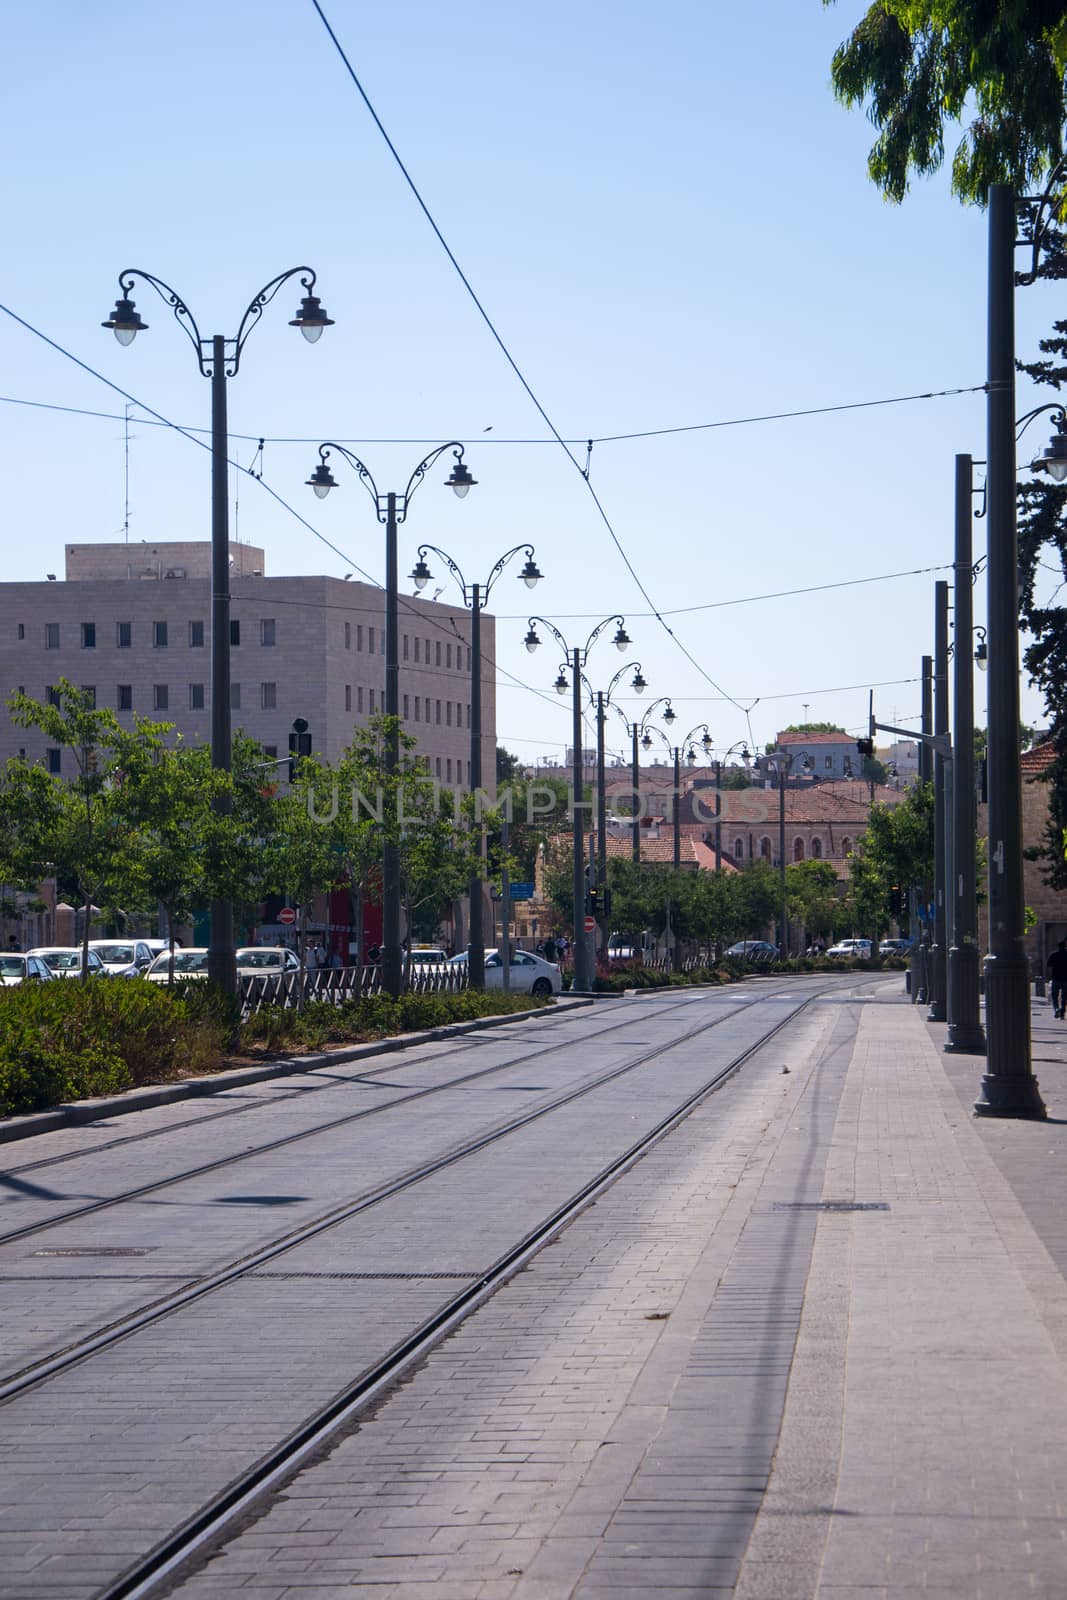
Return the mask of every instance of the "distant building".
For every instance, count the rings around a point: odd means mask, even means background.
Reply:
[[[861,761],[856,739],[848,734],[837,732],[779,732],[776,739],[777,747],[796,757],[791,776],[798,780],[803,776],[802,759],[806,756],[812,762],[807,774],[822,781],[844,780],[849,774],[860,777]]]

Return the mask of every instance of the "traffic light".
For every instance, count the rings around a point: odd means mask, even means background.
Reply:
[[[596,918],[599,910],[599,892],[596,885],[589,887],[587,894],[588,914]]]
[[[889,905],[890,915],[895,919],[899,919],[903,913],[903,897],[901,887],[894,885],[889,889]]]
[[[288,740],[288,747],[290,756],[288,770],[289,782],[293,783],[297,776],[300,760],[312,755],[312,737],[308,729],[308,723],[304,718],[298,718],[294,720]]]
[[[873,757],[874,751],[874,742],[873,738],[858,738],[856,741],[857,749],[861,757],[869,758]]]

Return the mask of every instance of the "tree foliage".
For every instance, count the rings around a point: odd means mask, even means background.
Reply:
[[[836,97],[848,107],[864,105],[878,135],[867,160],[870,177],[891,201],[902,201],[912,176],[937,172],[944,160],[947,125],[969,118],[952,158],[952,188],[962,201],[984,204],[990,183],[1009,182],[1023,193],[1036,186],[1063,153],[1064,71],[1067,60],[1067,0],[873,0],[848,38],[835,50],[831,76]]]

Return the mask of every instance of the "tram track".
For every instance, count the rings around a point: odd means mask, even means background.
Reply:
[[[540,1105],[482,1130],[478,1135],[404,1171],[290,1229],[206,1275],[186,1279],[180,1288],[165,1293],[42,1358],[6,1375],[0,1383],[0,1406],[15,1397],[256,1271],[290,1251],[398,1195],[430,1177],[481,1152],[497,1142],[570,1105],[755,1007],[756,1000],[705,1020],[668,1041],[643,1050],[641,1054],[568,1089]],[[797,1007],[721,1070],[685,1104],[693,1104],[728,1076],[818,996],[814,994],[800,1001]],[[232,1163],[224,1159],[149,1188],[148,1193]],[[494,1066],[451,1081],[449,1088],[502,1069]],[[272,1142],[266,1149],[282,1148],[310,1135],[307,1131]],[[339,1120],[347,1123],[381,1108],[370,1108]],[[146,1191],[141,1191],[105,1203],[115,1206]],[[445,1087],[416,1091],[420,1099]],[[313,1131],[321,1132],[336,1125],[332,1123]],[[55,1227],[62,1219],[41,1226]]]

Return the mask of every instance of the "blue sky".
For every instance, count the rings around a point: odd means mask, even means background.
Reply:
[[[954,453],[984,454],[984,397],[978,393],[595,444],[590,481],[663,626],[629,573],[572,459],[550,437],[427,223],[308,0],[190,0],[179,10],[102,1],[41,0],[4,18],[2,304],[155,411],[193,429],[209,425],[209,392],[186,341],[147,289],[134,294],[151,331],[123,351],[102,327],[125,265],[156,272],[186,297],[204,333],[233,333],[250,298],[275,273],[306,261],[336,325],[311,349],[286,324],[299,296],[286,288],[253,333],[229,395],[233,455],[247,466],[262,435],[265,479],[340,555],[245,475],[235,485],[238,536],[266,546],[271,573],[383,571],[382,533],[355,478],[321,504],[303,485],[322,437],[350,441],[383,487],[401,487],[426,449],[450,436],[464,440],[479,487],[461,504],[430,477],[402,531],[401,572],[409,571],[419,542],[442,544],[477,581],[510,545],[532,541],[546,580],[532,596],[507,572],[496,586],[499,739],[531,763],[569,743],[570,707],[551,692],[559,652],[522,649],[529,600],[575,644],[607,613],[623,613],[652,695],[673,698],[676,736],[706,721],[720,749],[809,717],[862,728],[870,683],[883,721],[917,717],[919,658],[932,649],[933,584],[951,558]],[[886,205],[865,176],[871,126],[833,101],[830,55],[863,11],[861,1],[770,0],[762,6],[531,3],[367,6],[324,0],[325,12],[433,216],[542,407],[564,438],[582,441],[981,385],[985,366],[985,217],[952,199],[945,174],[916,186],[903,207]],[[31,580],[61,569],[63,543],[123,538],[125,503],[122,398],[6,315],[0,314],[5,576]],[[131,541],[209,536],[209,455],[133,412],[129,493]],[[1017,295],[1018,353],[1028,355],[1057,312],[1052,286]],[[621,660],[602,638],[590,653],[589,679],[603,688]],[[897,573],[914,575],[772,600],[753,597]],[[116,413],[119,420],[41,409],[50,405]],[[1024,689],[1024,716],[1041,721],[1039,698]],[[1020,385],[1019,412],[1046,397]],[[1022,454],[1048,436],[1038,421]]]

